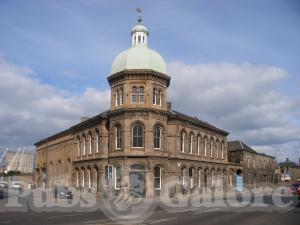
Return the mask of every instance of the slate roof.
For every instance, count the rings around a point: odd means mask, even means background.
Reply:
[[[228,151],[244,150],[245,151],[252,153],[259,154],[256,151],[241,141],[237,141],[239,140],[235,141],[231,141],[227,143]]]
[[[278,164],[280,167],[297,167],[298,166],[295,162],[289,161],[287,162],[282,162]]]

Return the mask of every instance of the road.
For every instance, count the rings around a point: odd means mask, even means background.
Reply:
[[[291,205],[284,207],[276,205],[271,195],[255,196],[261,200],[255,203],[253,195],[250,202],[237,198],[237,202],[233,199],[227,198],[221,198],[218,200],[226,200],[225,203],[232,202],[223,206],[216,204],[210,206],[201,204],[195,206],[195,201],[193,205],[189,199],[187,206],[179,207],[172,207],[160,201],[151,202],[151,207],[144,204],[145,210],[142,206],[135,209],[137,211],[120,214],[111,214],[100,208],[99,205],[105,204],[102,202],[97,202],[98,207],[88,207],[84,209],[76,207],[70,208],[66,211],[62,212],[62,207],[51,207],[48,211],[30,207],[34,198],[28,196],[18,199],[21,207],[17,208],[7,207],[8,201],[7,199],[0,200],[0,224],[40,225],[49,225],[53,224],[62,225],[100,225],[135,224],[144,225],[148,224],[169,225],[192,225],[196,224],[215,225],[219,224],[226,225],[242,224],[245,225],[259,224],[286,225],[299,224],[300,218],[300,204],[298,199],[291,196],[283,196],[281,199],[283,204],[292,203]],[[127,216],[134,216],[140,212],[145,212],[146,218],[140,217],[130,218]],[[203,199],[203,204],[210,201],[206,199]],[[61,205],[59,201],[65,201],[60,199],[57,204]],[[242,206],[244,202],[246,206]]]

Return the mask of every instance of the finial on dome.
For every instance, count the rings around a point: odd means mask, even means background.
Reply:
[[[142,20],[142,16],[141,16],[143,12],[143,9],[141,8],[136,8],[136,12],[139,14],[138,19],[138,24],[141,24]]]

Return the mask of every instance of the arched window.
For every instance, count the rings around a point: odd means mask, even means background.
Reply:
[[[204,156],[207,156],[207,139],[205,136],[204,141]]]
[[[197,154],[200,155],[200,137],[198,134],[197,139]]]
[[[82,155],[84,156],[86,153],[86,138],[87,137],[83,136],[83,151]]]
[[[95,152],[98,153],[99,152],[99,148],[100,136],[98,128],[95,133]]]
[[[189,168],[189,183],[191,190],[194,186],[193,181],[193,168]]]
[[[214,148],[213,144],[213,140],[211,138],[210,145],[210,157],[213,157],[213,146]]]
[[[119,104],[119,97],[118,99],[119,95],[119,91],[117,90],[115,93],[115,106],[118,106]]]
[[[121,166],[117,165],[115,168],[115,189],[118,190],[121,188]]]
[[[93,154],[92,153],[92,134],[89,134],[88,137],[88,145],[89,155]]]
[[[155,167],[154,168],[154,189],[157,190],[161,190],[161,182],[162,178],[161,173],[161,167],[157,166]]]
[[[76,170],[76,188],[79,188],[79,172],[80,171]]]
[[[119,99],[119,105],[123,105],[123,92],[121,88],[119,91],[118,97]]]
[[[88,182],[87,180],[88,184],[88,189],[91,189],[91,170],[89,169],[87,169],[87,174]]]
[[[154,128],[154,148],[159,149],[161,148],[161,136],[162,130],[160,126],[158,125],[157,124]]]
[[[224,159],[224,143],[222,143],[221,146],[221,158]]]
[[[182,152],[182,154],[185,150],[185,142],[184,144],[185,140],[185,132],[183,131],[181,131],[180,138],[180,152]]]
[[[77,157],[81,156],[80,155],[80,139],[81,138],[77,137]]]
[[[199,169],[198,174],[198,188],[202,187],[201,186],[201,169]]]
[[[155,87],[153,90],[153,104],[156,105],[156,94],[157,90]]]
[[[192,154],[193,152],[193,135],[194,134],[190,133],[189,138],[189,153]]]
[[[161,90],[157,90],[155,87],[153,90],[153,103],[154,105],[158,105],[161,106]]]
[[[181,185],[184,187],[185,186],[185,182],[186,170],[183,166],[181,169],[180,178]]]
[[[58,179],[59,181],[61,177],[60,178],[61,174],[61,162],[62,161],[58,160],[58,164],[57,168],[58,174],[57,172],[58,176],[57,175]]]
[[[122,133],[121,128],[119,125],[115,127],[115,148],[117,149],[121,149],[122,147]]]
[[[85,172],[82,168],[82,188],[86,187],[85,186]]]
[[[134,85],[132,88],[132,97],[131,95],[132,102],[136,103],[137,101],[137,89]]]
[[[143,126],[140,124],[134,124],[132,128],[132,147],[143,147]]]
[[[139,101],[140,103],[144,103],[144,87],[140,87],[139,90]]]
[[[216,146],[216,158],[220,157],[219,156],[219,141],[217,139]]]

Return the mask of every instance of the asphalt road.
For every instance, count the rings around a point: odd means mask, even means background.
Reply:
[[[126,224],[137,224],[141,225],[152,224],[165,225],[169,224],[176,225],[202,224],[209,225],[219,224],[226,225],[242,224],[244,225],[261,224],[284,225],[300,224],[300,204],[298,199],[291,196],[279,196],[282,204],[280,205],[274,203],[274,196],[266,195],[258,195],[255,202],[252,195],[250,201],[240,198],[215,198],[225,204],[217,204],[209,199],[202,199],[202,202],[197,201],[191,202],[189,198],[187,206],[175,207],[168,206],[160,201],[151,202],[151,206],[144,203],[133,210],[126,211],[122,211],[121,208],[112,210],[106,202],[98,201],[93,207],[81,207],[75,206],[63,211],[63,204],[66,200],[53,201],[58,205],[51,207],[39,208],[32,205],[34,197],[30,196],[26,196],[18,199],[19,207],[8,207],[16,203],[12,201],[10,202],[5,198],[0,201],[0,224],[41,225],[48,225],[52,224],[63,225],[67,224],[82,225],[94,225],[99,224],[103,225]],[[169,202],[168,204],[173,204],[178,206],[178,204]],[[136,216],[140,213],[145,216]],[[213,205],[207,205],[210,201]]]

